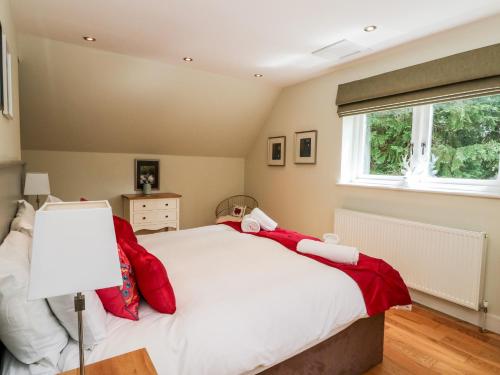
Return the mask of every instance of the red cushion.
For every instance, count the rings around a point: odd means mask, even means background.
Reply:
[[[130,224],[127,220],[121,218],[113,214],[113,221],[114,225],[115,233],[117,240],[123,239],[135,242],[137,242],[137,239],[132,228]],[[81,197],[79,201],[87,201],[86,197]]]
[[[120,288],[119,286],[96,290],[97,293],[106,310],[116,316],[133,320],[138,320],[139,295],[131,263],[119,243],[118,246],[118,250],[123,280],[123,284]]]
[[[137,243],[137,239],[131,226],[129,222],[128,221],[117,216],[113,215],[113,219],[115,232],[117,240],[118,241],[123,240],[130,241],[136,243]]]
[[[175,294],[168,278],[167,272],[162,262],[136,242],[121,240],[120,244],[123,250],[130,260],[134,270],[140,292],[149,305],[159,312],[169,314],[173,314],[176,310],[176,305]]]

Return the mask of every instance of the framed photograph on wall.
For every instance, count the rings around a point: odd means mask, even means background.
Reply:
[[[13,102],[13,83],[12,79],[13,61],[12,56],[9,50],[7,49],[7,77],[5,84],[7,87],[7,94],[5,102],[3,111],[4,115],[10,119],[14,119]]]
[[[4,42],[3,31],[1,23],[0,24],[0,44],[1,42],[0,51],[0,111],[4,112],[3,111],[4,107],[4,71],[5,71],[4,64]]]
[[[278,137],[269,137],[268,140],[267,163],[270,166],[285,166],[286,144],[286,136],[280,136]]]
[[[312,131],[295,132],[294,153],[294,162],[297,164],[316,164],[317,142],[317,130],[310,130]]]
[[[142,190],[144,182],[147,182],[151,184],[151,189],[158,190],[160,185],[159,183],[160,177],[159,160],[139,159],[135,159],[135,190]]]
[[[13,110],[13,91],[12,72],[12,68],[13,60],[9,48],[6,35],[2,32],[1,36],[2,42],[1,50],[2,80],[2,114],[8,118],[12,119],[14,115]]]

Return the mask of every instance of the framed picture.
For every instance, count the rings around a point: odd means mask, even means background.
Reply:
[[[14,115],[13,110],[13,95],[12,72],[12,68],[13,60],[9,48],[6,36],[3,32],[1,35],[2,43],[1,53],[2,67],[2,111],[3,115],[11,119],[12,119]]]
[[[1,23],[0,24],[0,44],[1,42],[0,51],[0,111],[4,112],[3,111],[4,107],[4,73],[5,69],[4,64],[4,42],[3,31]],[[5,48],[6,50],[6,45]]]
[[[5,116],[11,119],[15,118],[14,117],[13,104],[13,95],[12,66],[13,62],[12,55],[7,48],[7,79],[5,83],[7,87],[7,94],[3,112]]]
[[[268,143],[267,162],[269,166],[285,166],[286,142],[286,136],[281,136],[279,137],[268,137]]]
[[[295,132],[294,155],[294,162],[297,164],[316,164],[317,142],[317,130],[310,130],[312,131]]]
[[[160,174],[159,173],[159,160],[155,160],[135,159],[135,190],[142,190],[142,186],[145,181],[151,182],[151,188],[156,190],[159,189]]]

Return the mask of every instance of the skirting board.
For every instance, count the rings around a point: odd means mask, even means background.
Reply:
[[[481,326],[481,317],[482,313],[459,306],[452,303],[412,289],[410,291],[412,300],[423,305],[444,313],[456,318],[467,322],[479,327]],[[486,330],[500,334],[500,316],[489,313],[486,316]]]

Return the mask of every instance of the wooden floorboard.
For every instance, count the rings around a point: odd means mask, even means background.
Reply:
[[[391,310],[386,313],[384,348],[384,362],[365,373],[369,375],[448,374],[500,374],[500,336],[492,333],[482,333],[474,326],[433,310],[414,304],[413,311]]]

